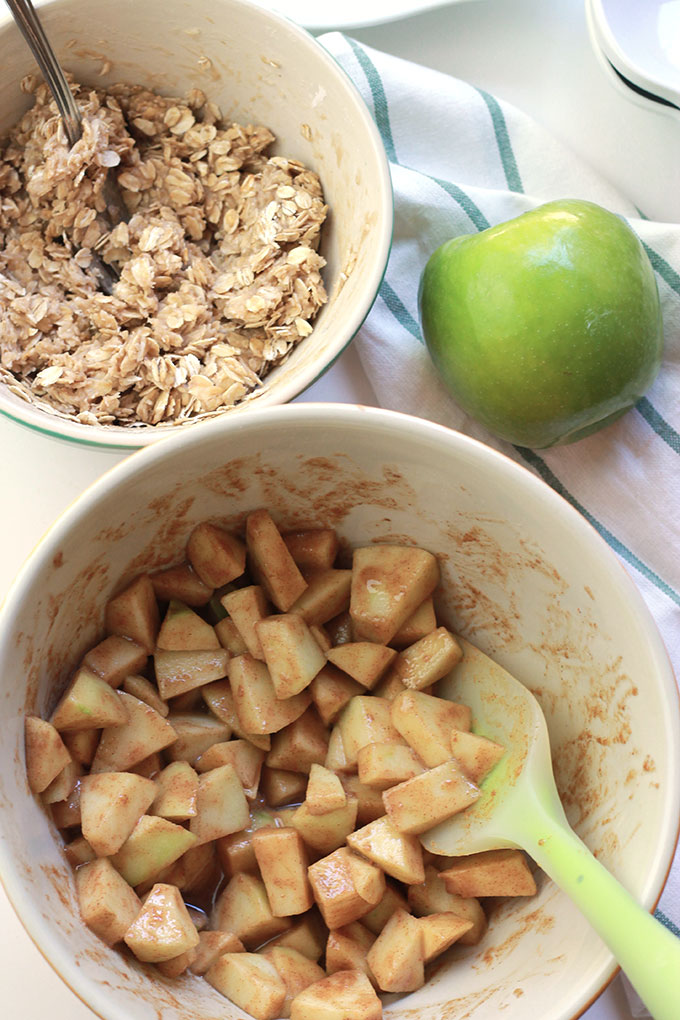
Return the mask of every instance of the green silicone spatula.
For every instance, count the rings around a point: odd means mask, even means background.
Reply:
[[[453,857],[501,847],[522,847],[552,879],[572,899],[613,954],[655,1020],[680,1020],[680,940],[644,909],[594,857],[568,824],[554,781],[547,727],[540,705],[530,691],[478,649],[463,640],[465,657],[447,682],[446,696],[471,707],[474,730],[502,744],[507,752],[481,785],[481,795],[475,804],[422,835],[423,845],[432,852]]]

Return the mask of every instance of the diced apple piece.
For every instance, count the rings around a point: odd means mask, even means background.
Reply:
[[[349,970],[337,972],[311,985],[292,1000],[290,1020],[370,1020],[382,1020],[382,1004],[366,975],[358,971]]]
[[[253,949],[289,928],[292,924],[288,917],[276,917],[272,912],[264,884],[260,877],[246,873],[238,873],[232,877],[215,904],[211,918],[211,927],[218,930],[232,931],[243,943],[247,949]]]
[[[185,651],[192,650],[207,650],[221,648],[220,642],[213,627],[203,619],[192,609],[181,601],[172,600],[169,605],[158,635],[156,647],[161,649]]]
[[[140,961],[155,963],[170,960],[199,945],[199,936],[178,890],[173,886],[158,882],[149,893],[139,913],[126,932],[124,938],[126,944]]]
[[[309,692],[306,690],[285,700],[278,700],[267,666],[248,654],[232,658],[229,664],[229,679],[240,726],[246,734],[272,734],[289,725],[306,710],[311,700]]]
[[[213,714],[225,724],[236,736],[247,740],[256,746],[264,750],[269,750],[272,741],[268,734],[246,734],[239,722],[231,686],[227,679],[203,686],[200,690],[204,701],[208,706]],[[226,740],[232,734],[227,733]]]
[[[288,549],[300,570],[305,571],[327,569],[332,567],[339,549],[339,542],[336,532],[332,529],[312,529],[285,533],[282,537]]]
[[[392,639],[390,643],[395,649],[403,649],[414,643],[436,629],[437,625],[433,599],[428,596],[399,629]]]
[[[273,769],[265,766],[262,771],[260,783],[260,789],[266,803],[272,807],[276,807],[287,804],[298,803],[304,800],[308,782],[306,774],[279,769]]]
[[[269,606],[264,590],[258,585],[252,585],[235,590],[224,595],[220,601],[234,624],[250,655],[259,660],[264,660],[264,654],[256,628],[258,623],[269,615]]]
[[[471,897],[464,898],[448,892],[436,868],[430,865],[425,868],[425,880],[422,884],[408,886],[408,902],[411,912],[417,916],[425,916],[434,914],[451,912],[464,919],[472,922],[472,928],[461,935],[459,941],[466,945],[475,945],[482,939],[487,927],[487,919],[478,899]]]
[[[253,572],[267,592],[269,598],[281,612],[287,612],[308,586],[289,551],[278,528],[267,510],[259,509],[249,514],[246,521],[246,543]]]
[[[156,679],[161,697],[166,700],[227,676],[228,664],[230,657],[227,650],[221,647],[217,649],[192,651],[157,650],[154,656],[154,666]]]
[[[243,739],[234,739],[223,742],[215,743],[197,758],[195,764],[196,769],[200,774],[227,764],[232,764],[248,798],[253,799],[257,794],[261,770],[265,752]]]
[[[184,854],[197,840],[196,836],[183,827],[158,816],[143,815],[120,850],[110,858],[111,862],[130,885],[137,886],[152,878]]]
[[[423,764],[413,750],[405,744],[381,743],[373,743],[360,748],[358,755],[358,779],[364,784],[382,791],[425,772]]]
[[[256,624],[256,630],[277,698],[282,699],[289,698],[308,687],[316,675],[325,666],[325,657],[319,646],[302,617],[286,613],[267,617]]]
[[[383,699],[368,695],[353,697],[342,713],[337,724],[340,730],[348,763],[356,765],[360,748],[373,743],[403,743],[403,738],[392,723],[390,703]]]
[[[455,761],[451,760],[383,792],[383,800],[388,815],[395,826],[401,833],[419,834],[466,808],[476,801],[480,794],[479,788],[467,778]]]
[[[309,866],[308,873],[314,897],[326,924],[331,929],[338,928],[357,920],[369,911],[379,902],[384,892],[384,876],[380,869],[356,857],[347,846],[342,846],[329,855]],[[358,880],[364,895],[357,888],[355,880]]]
[[[301,992],[310,985],[326,977],[326,973],[319,965],[305,956],[294,948],[277,946],[270,948],[266,946],[261,955],[273,965],[286,986],[286,996],[279,1015],[283,1018],[290,1018],[290,1008],[292,1000]]]
[[[409,689],[420,690],[429,687],[445,676],[462,660],[463,651],[453,635],[444,627],[439,627],[399,653],[392,665],[387,680],[398,679]]]
[[[329,569],[311,572],[307,578],[307,587],[291,607],[289,611],[302,617],[309,626],[325,624],[348,608],[351,582],[351,571],[340,569]]]
[[[322,815],[346,806],[347,795],[339,779],[335,774],[319,764],[312,764],[310,771],[305,800],[309,811],[313,815]]]
[[[327,654],[328,660],[346,673],[363,687],[370,690],[375,686],[397,655],[396,650],[389,647],[371,642],[349,642],[330,650]]]
[[[195,959],[197,950],[192,948],[169,960],[159,961],[156,965],[157,970],[164,976],[168,978],[176,978],[188,970]],[[191,918],[191,913],[189,910],[189,915]]]
[[[57,705],[50,720],[55,728],[60,731],[72,731],[119,726],[127,721],[127,711],[117,692],[98,676],[85,668],[79,668]]]
[[[399,832],[387,816],[383,816],[347,836],[347,842],[350,847],[376,864],[387,874],[407,884],[417,884],[423,881],[424,875],[422,848],[418,840],[413,837]]]
[[[34,716],[27,716],[25,720],[25,750],[27,779],[31,792],[42,793],[61,772],[72,759],[57,729],[49,722]]]
[[[230,617],[226,616],[224,618],[217,621],[214,626],[214,630],[221,645],[228,650],[231,656],[243,654],[249,650],[247,645],[234,621]]]
[[[329,734],[318,715],[314,706],[310,706],[302,715],[272,738],[272,747],[266,758],[268,767],[309,772],[313,763],[322,764],[327,756]]]
[[[302,837],[293,827],[265,827],[253,832],[252,844],[273,914],[277,916],[287,917],[303,913],[311,907],[314,901],[307,875],[308,860]]]
[[[156,687],[147,678],[137,675],[129,675],[124,680],[122,686],[123,691],[144,702],[149,705],[163,717],[167,717],[169,713],[169,708],[165,701],[161,698]]]
[[[536,883],[525,856],[521,850],[505,848],[474,853],[464,857],[453,859],[451,866],[440,872],[440,877],[448,892],[467,898],[472,897],[500,897],[531,896],[536,893]]]
[[[252,837],[255,830],[262,827],[276,824],[277,818],[276,814],[268,809],[252,811],[249,823],[244,829],[220,838],[215,843],[219,859],[224,875],[229,878],[240,872],[247,872],[253,874],[260,874],[252,843]]]
[[[205,584],[194,571],[189,563],[183,563],[151,573],[150,577],[157,599],[163,601],[178,600],[194,608],[206,605],[209,601],[213,594],[213,589]]]
[[[121,700],[127,713],[127,721],[123,725],[107,727],[103,730],[94,760],[91,767],[91,772],[122,771],[128,770],[155,752],[166,748],[176,740],[177,735],[171,724],[150,706],[130,695],[120,691],[116,696]]]
[[[354,550],[353,561],[350,607],[355,639],[387,644],[418,607],[434,590],[439,580],[439,569],[437,561],[431,553],[417,548],[393,545],[374,545]]]
[[[246,550],[242,542],[222,528],[208,522],[203,522],[195,527],[189,537],[187,544],[187,557],[195,572],[205,585],[213,589],[221,587],[241,576],[245,570]]]
[[[42,794],[42,802],[47,805],[55,804],[64,801],[70,797],[76,785],[83,773],[82,766],[78,763],[70,761],[46,789]]]
[[[115,869],[106,857],[84,864],[76,870],[75,878],[80,910],[83,921],[97,936],[110,946],[120,942],[141,909],[141,902],[134,891]]]
[[[199,944],[196,950],[196,955],[189,968],[194,973],[200,976],[204,975],[217,960],[224,954],[231,953],[245,952],[245,948],[239,939],[232,932],[207,930],[199,932]]]
[[[369,980],[374,980],[367,961],[367,954],[375,940],[375,935],[361,923],[357,921],[341,928],[331,931],[327,941],[325,962],[327,973],[332,974],[338,971],[347,970],[356,970],[365,973]]]
[[[129,638],[144,649],[149,654],[153,653],[160,624],[160,617],[153,584],[148,575],[140,575],[120,593],[108,601],[105,611],[105,627],[108,634]]]
[[[282,1010],[286,995],[286,985],[271,962],[260,955],[247,953],[224,954],[212,965],[205,975],[205,979],[222,994],[257,1020],[274,1020],[282,1016]]]
[[[199,756],[214,744],[226,740],[230,734],[230,727],[219,719],[201,712],[171,712],[168,718],[176,734],[175,742],[166,750],[167,758],[172,761],[185,761],[194,766]]]
[[[422,931],[418,920],[403,910],[396,910],[387,923],[369,951],[367,961],[380,988],[386,992],[412,992],[424,985],[424,952]]]
[[[312,814],[304,801],[294,812],[289,823],[298,831],[309,848],[318,853],[327,854],[341,846],[355,827],[358,805],[356,798],[348,797],[345,806],[319,816]]]
[[[328,725],[336,721],[342,710],[354,696],[362,694],[362,686],[332,665],[328,664],[316,675],[310,686],[311,696],[324,723]]]
[[[409,910],[407,899],[399,892],[395,886],[388,882],[381,900],[374,908],[362,917],[361,922],[372,934],[377,935],[382,931],[394,912],[398,909]]]
[[[424,958],[426,964],[441,954],[473,928],[473,922],[454,913],[449,912],[432,914],[418,919],[423,939]]]
[[[63,741],[69,752],[73,761],[81,765],[89,767],[92,763],[96,752],[100,737],[100,730],[92,729],[87,730],[71,731],[64,732],[62,736]]]
[[[155,780],[155,795],[148,813],[163,817],[173,821],[184,821],[195,816],[197,812],[198,788],[198,777],[195,771],[188,762],[180,761],[171,763],[162,770]]]
[[[127,675],[138,673],[144,669],[148,657],[145,649],[128,638],[117,635],[110,635],[86,653],[80,665],[93,672],[112,687],[118,688]]]
[[[385,810],[382,798],[382,791],[361,783],[358,776],[343,774],[339,777],[346,792],[356,797],[358,801],[357,826],[363,826],[385,815]]]
[[[80,799],[81,777],[76,779],[70,792],[66,798],[51,805],[51,812],[53,821],[56,826],[61,829],[66,829],[80,826],[81,822]]]
[[[189,822],[190,831],[202,843],[242,830],[248,824],[250,817],[249,807],[242,785],[232,764],[226,764],[201,775],[199,780],[197,810],[196,814]]]
[[[67,858],[74,870],[84,864],[95,860],[97,856],[94,851],[89,845],[82,835],[77,837],[65,845],[64,850]]]
[[[501,745],[480,735],[455,729],[451,732],[451,748],[453,757],[470,780],[479,785],[485,777],[498,762],[505,752],[505,748]]]
[[[453,729],[470,730],[471,714],[469,708],[422,692],[407,690],[398,695],[391,703],[391,719],[395,728],[421,759],[428,768],[433,768],[452,758],[450,735]]]
[[[315,907],[300,918],[296,918],[289,929],[268,942],[266,948],[270,949],[278,946],[294,948],[309,959],[317,962],[324,952],[328,930]]]
[[[349,763],[345,750],[341,732],[337,725],[330,731],[327,754],[324,763],[324,767],[331,771],[343,774],[348,774],[355,773],[357,769],[356,763],[352,764]]]
[[[102,772],[83,777],[81,784],[81,822],[83,835],[99,857],[112,856],[122,847],[154,799],[156,788],[154,781],[126,772]]]

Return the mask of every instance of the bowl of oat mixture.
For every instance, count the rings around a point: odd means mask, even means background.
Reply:
[[[289,401],[317,379],[347,346],[370,309],[383,275],[391,243],[392,201],[388,164],[377,129],[352,83],[315,39],[282,17],[240,0],[207,0],[198,5],[102,0],[59,0],[41,5],[41,20],[70,79],[83,119],[83,137],[70,150],[51,97],[13,23],[5,16],[0,26],[0,413],[52,436],[92,445],[133,449],[216,416]],[[129,217],[113,226],[102,217],[104,175],[115,174]],[[111,295],[101,292],[91,263],[96,252],[120,277]]]

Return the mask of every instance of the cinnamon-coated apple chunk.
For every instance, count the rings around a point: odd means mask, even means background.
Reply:
[[[290,1016],[291,1020],[368,1020],[382,1020],[382,1004],[366,975],[356,970],[346,970],[337,972],[311,985],[292,1000]]]
[[[388,815],[395,826],[401,833],[420,834],[473,804],[480,797],[480,790],[462,771],[455,761],[451,760],[384,791],[383,800]]]
[[[383,873],[377,867],[353,854],[347,847],[343,846],[310,866],[308,873],[314,896],[325,922],[330,929],[339,928],[363,916],[381,900],[385,886]]]
[[[241,576],[245,569],[246,557],[246,549],[242,542],[223,528],[209,522],[203,522],[195,527],[189,537],[187,544],[187,557],[194,571],[206,586],[215,589],[223,586]]]
[[[388,645],[400,628],[418,607],[434,590],[439,580],[439,568],[436,558],[428,551],[414,547],[391,545],[375,545],[354,550],[353,558],[350,608],[355,640],[366,640]]]
[[[307,855],[302,837],[293,827],[265,827],[254,831],[252,838],[253,848],[272,911],[275,916],[293,916],[303,913],[311,907],[314,901],[307,873],[308,863]]]
[[[397,908],[367,953],[367,961],[380,989],[386,992],[412,992],[424,985],[424,950],[422,930],[418,920],[406,911]]]
[[[391,703],[391,722],[402,738],[416,753],[428,768],[433,768],[452,758],[450,736],[452,729],[469,730],[471,725],[471,713],[469,708],[420,691],[405,690],[397,695]]]
[[[27,716],[25,720],[25,752],[27,777],[30,789],[35,793],[42,793],[71,760],[71,756],[60,734],[52,724],[35,716]]]
[[[113,866],[108,858],[102,858],[83,864],[76,872],[76,885],[81,915],[86,925],[109,946],[119,943],[141,910],[141,901],[132,888]]]
[[[259,509],[249,514],[246,520],[246,543],[252,571],[266,591],[269,598],[281,612],[287,612],[307,587],[307,583],[296,564],[287,547],[276,524],[267,510]]]
[[[180,894],[176,887],[158,882],[151,890],[137,916],[127,930],[123,938],[126,944],[140,961],[155,963],[170,960],[197,946],[199,942],[199,936]]]
[[[277,1020],[280,1016],[286,996],[286,985],[271,962],[259,954],[247,953],[227,953],[218,958],[205,975],[206,980],[232,1002],[257,1020]]]
[[[530,896],[536,894],[536,883],[524,853],[519,849],[504,848],[475,853],[465,857],[453,859],[450,867],[441,871],[440,876],[448,892],[465,897],[481,897],[492,896],[497,897]]]
[[[303,618],[293,613],[268,616],[256,623],[256,631],[277,697],[284,699],[300,692],[310,685],[315,676],[325,665],[325,656]]]

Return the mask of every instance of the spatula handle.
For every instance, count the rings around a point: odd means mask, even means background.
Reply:
[[[611,951],[655,1020],[678,1020],[680,1016],[680,940],[635,901],[628,891],[597,861],[576,834],[566,825],[561,824],[535,803],[530,823],[526,814],[523,819],[524,837],[522,844],[536,862],[576,904]]]

